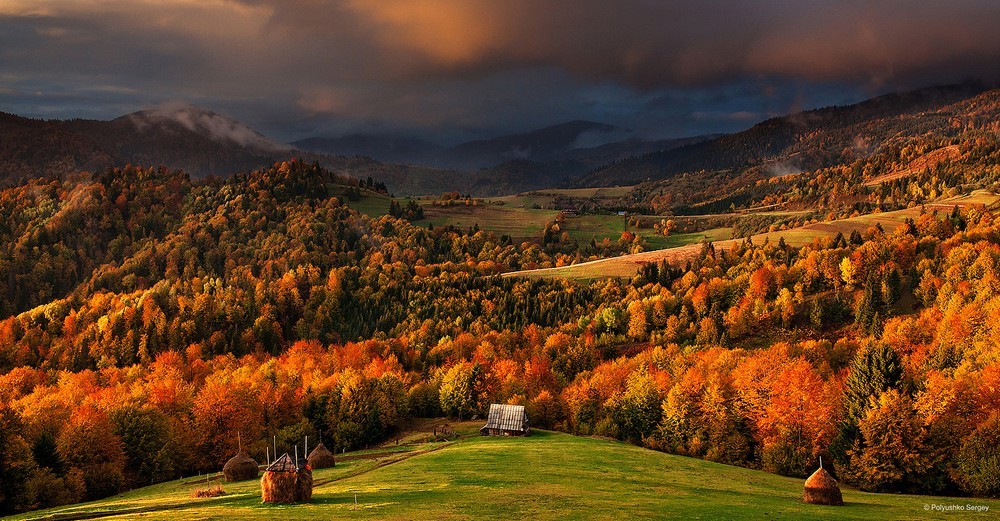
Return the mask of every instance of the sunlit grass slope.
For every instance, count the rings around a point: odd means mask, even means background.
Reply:
[[[679,265],[700,253],[702,240],[680,245],[634,254],[591,261],[563,267],[534,269],[507,273],[506,276],[557,277],[586,280],[607,277],[633,277],[642,265],[651,262],[667,261]],[[817,238],[827,236],[832,237],[839,233],[849,236],[853,231],[865,232],[869,228],[880,224],[888,233],[905,223],[906,219],[917,219],[922,209],[917,207],[894,211],[861,215],[845,219],[816,223],[792,229],[755,235],[751,239],[758,245],[766,240],[776,243],[783,238],[789,245],[799,247],[810,243]],[[993,208],[1000,202],[1000,196],[984,191],[978,191],[968,195],[946,198],[924,206],[923,211],[949,212],[954,206],[967,207],[980,205]],[[718,240],[710,236],[716,249],[727,249],[742,239]]]
[[[991,508],[983,517],[993,516],[1000,508],[1000,501],[864,493],[844,488],[845,508],[806,505],[800,502],[803,480],[661,453],[613,441],[537,431],[529,438],[484,438],[473,435],[453,442],[419,443],[377,459],[346,460],[333,469],[317,471],[312,504],[275,507],[261,504],[257,481],[223,485],[228,495],[212,499],[193,499],[189,494],[199,484],[184,480],[149,487],[99,502],[25,515],[20,518],[68,519],[120,514],[145,519],[303,520],[308,519],[633,519],[936,519],[955,518],[955,513],[926,511],[924,505],[983,505]]]

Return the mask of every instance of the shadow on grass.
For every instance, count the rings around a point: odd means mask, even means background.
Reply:
[[[336,494],[332,495],[319,497],[314,496],[310,504],[321,505],[352,505],[356,503],[353,494]]]

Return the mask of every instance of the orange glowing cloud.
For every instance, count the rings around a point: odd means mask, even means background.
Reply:
[[[987,0],[952,0],[946,5],[928,0],[766,2],[645,0],[0,0],[0,102],[42,108],[96,96],[110,105],[129,105],[180,98],[202,103],[223,100],[234,105],[271,107],[260,119],[274,121],[293,111],[315,121],[327,116],[381,122],[403,120],[415,126],[444,124],[473,129],[517,111],[524,117],[552,120],[584,106],[591,118],[614,118],[620,107],[637,107],[648,99],[670,100],[672,90],[724,89],[776,81],[835,84],[881,91],[979,78],[990,82],[1000,80],[1000,32],[995,29],[1000,3]],[[128,95],[111,95],[108,87],[123,89]],[[767,106],[755,112],[784,111]]]
[[[978,1],[957,2],[945,9],[930,2],[849,3],[830,1],[766,4],[729,0],[700,4],[668,1],[540,0],[346,0],[351,11],[370,25],[377,42],[397,52],[424,58],[423,64],[439,70],[488,71],[506,67],[545,65],[567,70],[584,79],[613,80],[644,87],[713,82],[743,75],[776,74],[822,81],[871,79],[876,82],[896,74],[922,73],[921,68],[937,69],[970,56],[1000,53],[1000,38],[991,23],[1000,8]],[[419,68],[421,63],[410,63],[410,68]]]
[[[403,47],[417,50],[437,62],[452,65],[474,61],[490,50],[500,36],[496,22],[500,14],[477,2],[438,0],[351,0],[350,7],[369,18],[375,25],[378,36],[383,43],[396,47]]]

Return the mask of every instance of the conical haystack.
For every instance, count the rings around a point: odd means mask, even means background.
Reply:
[[[223,469],[223,473],[227,482],[241,481],[258,478],[258,463],[244,452],[241,449],[235,456],[228,460]]]
[[[307,502],[311,501],[313,485],[313,481],[312,472],[308,465],[306,465],[299,469],[297,473],[296,494],[296,502]]]
[[[310,453],[307,458],[308,466],[312,469],[321,469],[333,467],[335,466],[335,455],[330,451],[320,442]]]
[[[836,480],[824,469],[821,467],[808,478],[805,483],[803,499],[804,503],[814,504],[840,506],[844,505],[841,492]]]
[[[298,472],[290,456],[286,453],[266,468],[261,479],[262,500],[266,503],[295,503],[298,495]]]

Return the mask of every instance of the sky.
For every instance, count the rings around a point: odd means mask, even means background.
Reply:
[[[362,132],[407,135],[448,144],[582,119],[619,125],[649,138],[669,138],[740,130],[769,117],[821,106],[851,103],[887,92],[975,79],[992,83],[1000,79],[1000,3],[993,0],[806,0],[784,1],[722,0],[267,0],[0,0],[0,110],[34,117],[110,119],[129,112],[177,102],[194,103],[239,120],[280,141]]]

